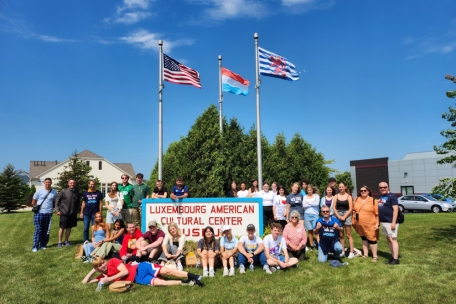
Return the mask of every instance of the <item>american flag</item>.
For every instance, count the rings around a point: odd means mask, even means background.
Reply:
[[[200,78],[199,73],[195,70],[188,67],[178,62],[165,54],[164,55],[164,80],[178,84],[188,85],[192,85],[201,88]]]

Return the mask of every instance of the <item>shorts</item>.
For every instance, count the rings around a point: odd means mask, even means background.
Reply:
[[[345,221],[341,221],[341,224],[345,226],[351,226],[352,224],[352,215],[349,215],[351,216],[347,217]],[[344,216],[348,211],[349,210],[340,211],[342,210],[338,210],[336,211],[340,214],[338,215]]]
[[[391,223],[386,223],[382,222],[381,224],[382,234],[387,237],[395,239],[397,238],[397,234],[399,226],[398,222],[397,224],[396,222],[396,229],[394,230],[391,229]]]
[[[77,214],[73,214],[75,215],[60,215],[60,225],[59,227],[63,229],[72,228],[77,226]]]
[[[311,214],[305,213],[304,216],[304,223],[305,229],[306,231],[313,230],[315,227],[317,219],[318,221],[319,215],[317,214]]]
[[[122,219],[122,214],[118,214],[120,215],[117,217],[116,217],[112,214],[110,210],[108,210],[106,214],[106,222],[107,224],[111,224],[115,222],[118,219]],[[119,209],[113,209],[116,211]]]
[[[157,278],[158,278],[162,266],[158,264],[154,264],[146,262],[143,262],[138,265],[136,274],[135,278],[135,282],[139,284],[145,285],[149,285],[153,286],[153,280]]]

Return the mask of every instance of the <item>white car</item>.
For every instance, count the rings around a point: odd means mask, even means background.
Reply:
[[[431,211],[435,213],[442,212],[453,211],[453,204],[448,202],[440,201],[432,197],[420,195],[406,195],[398,198],[398,205],[402,212],[406,210],[411,211],[417,210],[418,211]]]

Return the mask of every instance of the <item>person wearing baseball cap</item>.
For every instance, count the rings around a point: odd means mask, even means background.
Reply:
[[[234,256],[237,252],[238,240],[235,236],[232,235],[231,227],[229,225],[225,225],[221,227],[222,236],[220,242],[220,249],[222,259],[222,263],[224,268],[223,276],[235,276],[234,260]],[[230,269],[228,271],[228,264],[230,265]]]
[[[160,229],[159,229],[156,220],[151,220],[148,224],[149,230],[140,237],[137,242],[137,256],[139,257],[143,256],[148,255],[148,262],[158,258],[162,252],[162,244],[165,237],[165,233]]]
[[[242,236],[238,243],[238,247],[239,253],[238,258],[240,274],[245,274],[245,266],[247,263],[250,265],[250,269],[254,271],[254,265],[261,265],[266,273],[271,274],[272,273],[267,263],[266,257],[264,253],[264,247],[263,242],[261,238],[255,235],[255,227],[252,223],[247,226],[247,235]]]

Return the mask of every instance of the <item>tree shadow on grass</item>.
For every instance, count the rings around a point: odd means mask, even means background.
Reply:
[[[456,225],[452,225],[447,227],[442,227],[434,228],[436,227],[431,227],[431,231],[433,234],[433,239],[435,240],[449,242],[456,242]]]

